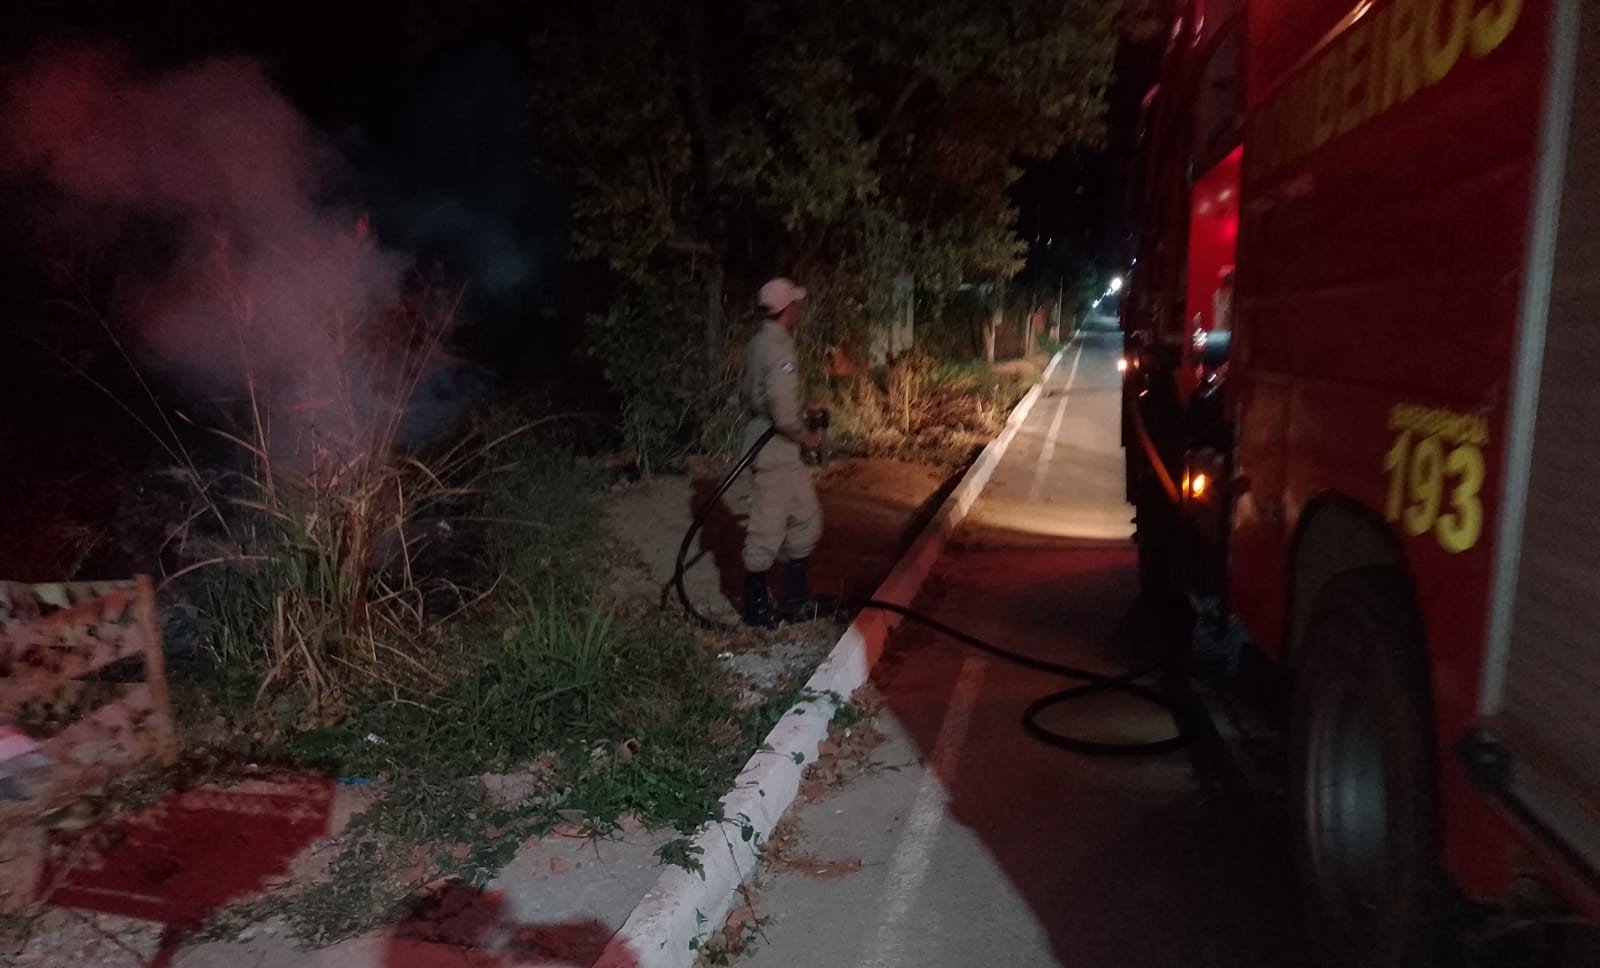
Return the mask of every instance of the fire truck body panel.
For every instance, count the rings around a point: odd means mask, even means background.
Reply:
[[[1266,652],[1291,669],[1316,593],[1337,573],[1372,565],[1399,566],[1410,578],[1427,658],[1436,747],[1441,861],[1465,893],[1489,898],[1504,893],[1511,871],[1510,829],[1539,827],[1600,866],[1600,861],[1600,656],[1600,528],[1581,497],[1600,471],[1591,453],[1571,446],[1600,432],[1600,398],[1589,385],[1600,363],[1600,336],[1574,322],[1600,305],[1600,288],[1586,283],[1600,252],[1600,196],[1579,188],[1560,207],[1563,158],[1600,186],[1600,129],[1584,121],[1586,154],[1552,138],[1571,84],[1600,98],[1600,51],[1593,13],[1586,18],[1587,58],[1575,54],[1579,0],[1251,0],[1245,5],[1241,205],[1225,405],[1233,430],[1225,563],[1228,606]],[[1175,380],[1187,397],[1202,341],[1190,337],[1217,324],[1206,306],[1223,256],[1203,242],[1216,228],[1199,207],[1228,176],[1204,148],[1206,126],[1187,117],[1215,110],[1193,103],[1218,49],[1215,1],[1189,4],[1146,122],[1158,151],[1145,172],[1146,222],[1162,228],[1142,241],[1124,325],[1184,353]],[[1498,801],[1477,791],[1461,753],[1488,712],[1488,733],[1524,765],[1512,826]],[[1554,292],[1559,328],[1543,334],[1540,294]],[[1541,410],[1529,392],[1541,382],[1558,387]],[[1557,356],[1527,363],[1541,334]],[[1576,83],[1561,63],[1584,63]],[[1175,224],[1189,248],[1174,252]],[[1556,245],[1557,213],[1569,229]]]
[[[1545,5],[1530,2],[1501,37],[1503,2],[1393,0],[1382,5],[1329,2],[1306,22],[1335,24],[1297,57],[1288,45],[1258,50],[1254,41],[1311,4],[1252,4],[1250,63],[1295,65],[1280,77],[1258,78],[1262,99],[1247,106],[1235,377],[1240,435],[1236,469],[1249,483],[1237,506],[1229,564],[1235,611],[1270,650],[1288,661],[1321,579],[1336,569],[1385,562],[1392,549],[1342,533],[1308,545],[1317,510],[1334,496],[1384,519],[1414,583],[1431,671],[1441,789],[1443,861],[1467,891],[1488,896],[1504,888],[1504,862],[1484,849],[1490,823],[1451,750],[1474,724],[1492,563],[1492,509],[1498,508],[1510,359],[1525,259],[1548,33]],[[1347,512],[1335,527],[1351,530]]]

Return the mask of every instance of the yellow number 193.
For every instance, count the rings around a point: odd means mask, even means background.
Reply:
[[[1424,437],[1413,446],[1411,432],[1401,434],[1385,457],[1385,469],[1388,476],[1387,519],[1400,522],[1407,534],[1419,536],[1433,530],[1441,547],[1449,552],[1458,553],[1473,547],[1482,536],[1483,510],[1479,495],[1484,479],[1484,464],[1481,448],[1471,444],[1462,444],[1446,453],[1444,440],[1438,435]],[[1447,480],[1451,483],[1448,511],[1444,509]]]

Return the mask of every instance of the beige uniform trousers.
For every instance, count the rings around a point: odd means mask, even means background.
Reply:
[[[750,508],[743,554],[744,567],[750,572],[766,572],[780,558],[787,561],[808,558],[822,535],[822,512],[814,485],[812,468],[797,462],[793,465],[754,470]]]

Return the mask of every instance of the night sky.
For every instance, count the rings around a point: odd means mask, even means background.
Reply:
[[[332,142],[352,170],[333,201],[368,212],[384,244],[442,266],[448,278],[467,281],[470,301],[455,349],[469,358],[502,364],[501,377],[526,376],[536,383],[559,366],[575,335],[573,328],[551,325],[566,244],[564,199],[536,176],[527,115],[525,54],[529,25],[465,0],[448,5],[450,20],[434,24],[403,2],[282,0],[269,4],[227,4],[156,0],[13,0],[0,43],[0,68],[8,75],[30,54],[53,45],[116,45],[144,69],[186,67],[211,56],[244,55],[262,64],[273,84]],[[51,202],[19,183],[0,184],[0,216],[12,230],[0,237],[0,409],[11,415],[0,425],[0,532],[9,536],[0,556],[0,578],[48,581],[74,570],[53,537],[52,523],[110,528],[126,522],[116,511],[139,478],[123,472],[157,458],[150,437],[68,364],[89,357],[75,353],[72,331],[86,328],[49,302],[60,294],[46,250],[36,244],[35,216],[51,213]],[[143,396],[112,359],[93,375],[123,398],[139,403]],[[87,565],[95,573],[118,574],[149,564],[112,558]],[[159,547],[162,537],[138,536],[123,545]]]
[[[1125,41],[1117,53],[1114,84],[1108,94],[1106,143],[1097,151],[1065,153],[1048,161],[1029,165],[1013,193],[1021,211],[1019,229],[1030,245],[1030,272],[1059,270],[1087,260],[1106,278],[1121,271],[1133,225],[1127,200],[1127,174],[1132,164],[1141,102],[1156,79],[1162,43],[1158,37],[1144,42]]]
[[[518,4],[459,2],[442,4],[346,0],[322,3],[293,0],[268,4],[212,4],[181,0],[21,0],[0,53],[8,63],[44,44],[111,41],[149,68],[187,65],[209,56],[242,54],[261,62],[274,83],[334,144],[353,169],[348,201],[370,212],[377,233],[386,243],[469,283],[470,313],[480,338],[487,323],[516,323],[520,331],[560,299],[552,289],[567,247],[564,197],[537,173],[527,109],[526,44],[533,18]],[[496,356],[501,348],[491,334],[483,355]]]

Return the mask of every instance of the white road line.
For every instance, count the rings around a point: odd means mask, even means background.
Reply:
[[[1074,383],[1085,344],[1081,340],[1074,356],[1073,364],[1069,374],[1066,388],[1066,391],[1070,391]]]
[[[1059,432],[1068,404],[1068,397],[1064,394],[1059,402],[1047,433],[1034,473],[1027,499],[1030,504],[1037,503],[1041,497],[1049,466],[1053,458],[1056,437]]]
[[[924,765],[924,774],[886,879],[879,908],[883,913],[882,926],[861,965],[865,968],[894,968],[905,964],[906,941],[915,927],[909,917],[927,876],[945,812],[946,797],[940,776],[953,777],[956,760],[968,732],[984,676],[985,662],[971,655],[964,659],[950,697],[950,701],[933,748]]]
[[[1081,353],[1082,338],[1080,334],[1072,336],[1067,345],[1051,357],[1040,378],[1041,385],[1048,385],[1050,379],[1064,356],[1067,348],[1077,344]]]
[[[1027,498],[1028,504],[1037,503],[1041,498],[1049,467],[1053,458],[1057,439],[1070,398],[1070,392],[1075,382],[1084,345],[1080,343],[1064,389],[1044,442]]]

